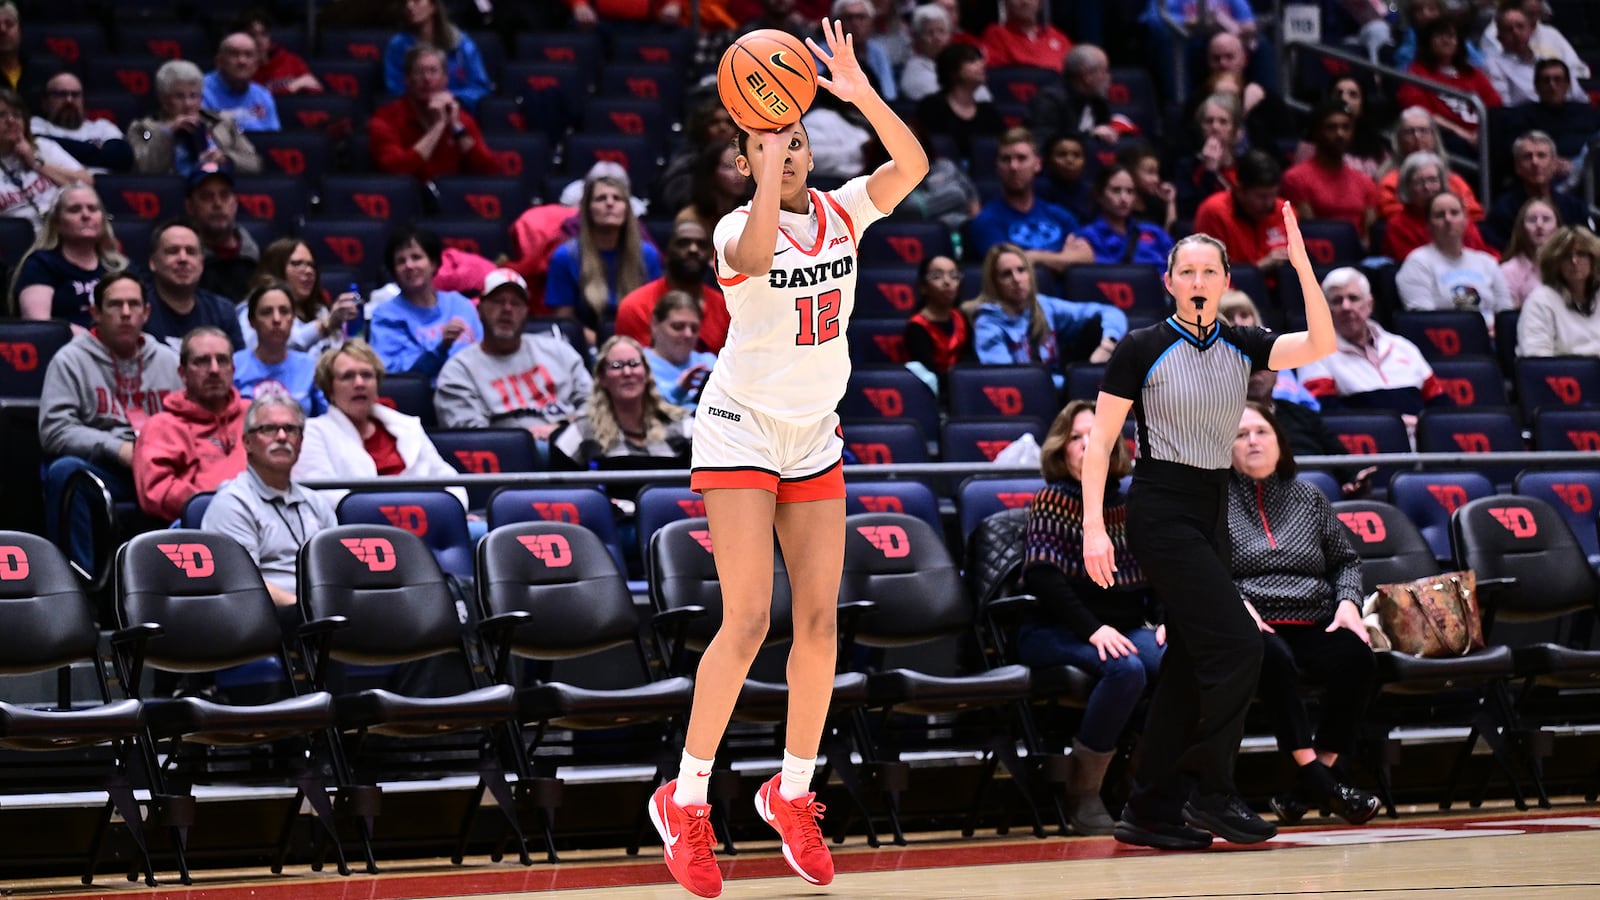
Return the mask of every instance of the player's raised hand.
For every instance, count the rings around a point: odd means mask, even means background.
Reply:
[[[854,102],[872,92],[872,86],[855,55],[853,35],[845,33],[838,20],[823,18],[821,25],[827,48],[826,52],[810,37],[806,38],[806,46],[828,67],[828,77],[818,76],[818,84],[846,102]]]

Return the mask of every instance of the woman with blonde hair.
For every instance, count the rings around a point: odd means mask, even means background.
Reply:
[[[1511,233],[1503,254],[1500,269],[1512,296],[1513,308],[1521,308],[1529,296],[1541,283],[1538,261],[1540,249],[1562,225],[1560,213],[1553,203],[1543,199],[1535,198],[1526,201],[1516,215]]]
[[[556,316],[577,318],[586,328],[591,345],[614,317],[618,298],[661,276],[661,263],[657,249],[643,240],[641,230],[632,208],[627,180],[609,175],[600,175],[585,182],[579,209],[579,234],[561,245],[551,256],[544,304]]]
[[[1069,773],[1066,783],[1070,824],[1078,834],[1111,834],[1115,824],[1100,795],[1104,774],[1144,689],[1157,675],[1165,648],[1165,631],[1160,612],[1127,543],[1127,507],[1119,482],[1133,467],[1125,441],[1113,445],[1106,475],[1102,515],[1117,558],[1115,584],[1102,588],[1085,573],[1083,549],[1083,462],[1096,404],[1074,399],[1056,417],[1042,443],[1040,465],[1046,485],[1035,496],[1029,508],[1025,540],[1024,585],[1040,602],[1016,633],[1020,660],[1031,666],[1071,665],[1097,677],[1068,757]]]
[[[127,261],[120,253],[106,213],[93,186],[79,182],[71,184],[59,194],[46,215],[33,246],[17,265],[8,292],[23,319],[61,319],[71,324],[75,331],[90,328],[93,287],[106,273],[127,268]]]
[[[1595,314],[1600,301],[1600,238],[1584,227],[1563,227],[1552,234],[1541,249],[1538,258],[1542,284],[1529,294],[1518,319],[1517,354],[1521,357],[1564,356],[1600,356],[1600,317]]]
[[[983,265],[982,294],[962,306],[973,325],[973,342],[978,362],[991,365],[1038,364],[1052,371],[1059,383],[1063,378],[1062,365],[1073,362],[1104,363],[1127,330],[1127,315],[1114,306],[1100,303],[1069,301],[1037,292],[1033,269],[1022,249],[1013,243],[999,243],[989,249]]]
[[[585,413],[552,435],[550,443],[552,466],[578,469],[601,468],[606,458],[656,458],[663,467],[680,467],[688,465],[691,419],[684,409],[667,402],[661,395],[642,345],[631,337],[616,335],[601,345],[594,368],[592,392]]]

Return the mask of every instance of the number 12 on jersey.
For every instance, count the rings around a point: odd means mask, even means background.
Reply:
[[[798,328],[795,346],[809,346],[821,344],[838,337],[840,333],[838,320],[842,295],[840,290],[834,289],[813,297],[809,296],[796,298],[794,302],[798,318]]]

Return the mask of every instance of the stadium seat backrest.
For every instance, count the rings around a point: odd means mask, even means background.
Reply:
[[[616,560],[619,570],[625,568],[612,506],[605,494],[597,488],[587,487],[553,488],[507,488],[494,491],[486,508],[491,529],[504,524],[532,521],[564,522],[582,526],[596,535]]]
[[[507,228],[504,223],[468,217],[470,218],[443,218],[432,220],[427,224],[439,235],[444,248],[478,255],[492,261],[507,252],[509,238]]]
[[[355,101],[348,97],[332,93],[287,95],[276,98],[280,122],[284,130],[320,131],[328,134],[346,129],[354,129],[358,115]],[[365,139],[365,109],[359,112],[360,124],[359,135],[349,135]]]
[[[400,412],[420,419],[425,427],[432,428],[437,423],[433,402],[433,391],[427,376],[408,373],[387,374],[383,377],[379,393],[380,400]]]
[[[24,47],[30,52],[43,52],[59,58],[71,71],[82,72],[87,62],[106,53],[108,49],[104,27],[97,22],[74,23],[70,22],[35,22],[30,20],[23,32]]]
[[[100,91],[119,91],[145,102],[148,107],[153,107],[154,92],[154,73],[161,61],[146,54],[119,55],[109,54],[89,59],[84,69],[85,90]]]
[[[1456,564],[1475,571],[1480,579],[1509,578],[1514,582],[1494,595],[1495,622],[1533,621],[1596,609],[1597,577],[1583,550],[1560,512],[1544,501],[1531,496],[1503,495],[1478,499],[1463,506],[1453,515],[1451,532]]]
[[[928,461],[926,438],[916,422],[909,419],[853,422],[843,428],[845,447],[858,464],[881,464],[918,463]]]
[[[339,59],[319,58],[308,61],[311,71],[323,84],[328,92],[351,99],[360,110],[371,108],[373,96],[382,90],[381,63],[362,59]]]
[[[1515,494],[1540,498],[1561,514],[1588,557],[1591,566],[1600,565],[1600,537],[1597,533],[1597,501],[1600,497],[1600,469],[1566,469],[1562,470],[1529,470],[1520,472],[1515,482]]]
[[[1509,410],[1492,408],[1452,409],[1431,408],[1421,412],[1416,427],[1416,443],[1418,452],[1473,453],[1516,452],[1525,450],[1519,423]],[[1510,485],[1519,467],[1514,464],[1492,464],[1480,468],[1494,483]]]
[[[250,140],[262,158],[264,173],[278,173],[298,178],[305,187],[312,187],[319,185],[332,160],[332,149],[328,136],[320,131],[281,131],[253,133]]]
[[[52,543],[36,535],[4,530],[0,535],[0,672],[8,675],[39,671],[69,663],[92,659],[97,651],[99,634],[91,607],[65,557]]]
[[[857,316],[852,318],[849,325],[849,346],[852,363],[859,365],[882,365],[903,364],[908,361],[905,339],[905,318],[866,318]]]
[[[558,139],[581,121],[583,104],[588,95],[591,78],[568,64],[549,62],[515,62],[507,65],[502,78],[502,93],[520,98],[526,130],[541,132],[553,139]]]
[[[1481,315],[1470,311],[1423,311],[1399,310],[1394,313],[1394,332],[1416,344],[1428,360],[1464,355],[1488,355],[1493,352],[1488,335],[1487,327]]]
[[[1312,484],[1331,502],[1336,502],[1342,500],[1342,491],[1338,479],[1325,470],[1307,469],[1301,468],[1297,474],[1297,479]]]
[[[394,34],[391,30],[384,29],[335,27],[320,29],[320,58],[335,60],[351,60],[382,64],[384,51]]]
[[[1496,490],[1488,478],[1477,472],[1462,471],[1456,472],[1422,471],[1396,473],[1389,482],[1389,500],[1417,525],[1437,557],[1442,560],[1450,559],[1449,526],[1450,518],[1454,511],[1471,500],[1493,495]]]
[[[938,501],[932,489],[924,481],[906,479],[878,481],[846,481],[846,514],[869,513],[899,513],[914,516],[925,521],[939,533],[943,534],[943,524]]]
[[[1108,303],[1126,312],[1140,312],[1157,316],[1165,315],[1167,307],[1166,293],[1156,268],[1148,265],[1095,265],[1072,266],[1067,272],[1063,287],[1064,298],[1075,301]]]
[[[1530,414],[1541,409],[1580,406],[1600,406],[1600,358],[1588,357],[1524,357],[1516,362],[1516,381],[1519,401],[1524,411]]]
[[[872,647],[909,646],[964,632],[971,624],[975,610],[939,530],[915,516],[892,513],[859,513],[847,517],[845,529],[845,560],[840,589],[841,601],[870,600],[876,605],[861,617],[855,637],[858,643]]]
[[[668,522],[655,531],[648,545],[649,589],[655,610],[661,611],[699,605],[708,613],[691,621],[686,630],[686,644],[691,650],[702,651],[720,627],[723,607],[722,592],[712,549],[713,545],[706,519],[699,517]],[[765,639],[766,644],[782,643],[792,635],[792,600],[788,575],[781,553],[775,545],[773,554],[772,597],[769,627]]]
[[[838,407],[838,414],[844,420],[869,420],[906,417],[914,420],[926,435],[938,434],[939,425],[939,409],[933,394],[923,382],[903,367],[863,367],[852,370],[846,392]]]
[[[474,570],[473,545],[468,528],[465,509],[454,495],[443,489],[420,489],[395,491],[351,492],[340,500],[337,509],[338,520],[342,525],[357,524],[391,526],[408,532],[421,540],[445,572],[464,577],[472,575]]]
[[[954,252],[949,230],[937,222],[882,221],[877,223],[860,236],[859,257],[861,265],[903,266],[916,267],[926,258],[937,255],[953,256]]]
[[[1040,420],[1029,417],[1016,417],[992,418],[951,418],[945,423],[940,441],[941,462],[992,463],[1001,451],[1026,435],[1031,435],[1036,442],[1042,440],[1044,427]]]
[[[144,55],[164,60],[208,60],[215,55],[215,47],[210,45],[202,25],[163,22],[159,23],[120,23],[117,30],[119,46],[122,53],[132,55]]]
[[[601,55],[598,35],[594,32],[570,30],[555,32],[524,32],[517,34],[514,49],[514,59],[524,62],[559,66],[572,71],[583,79],[583,84],[592,85]]]
[[[0,398],[11,398],[37,401],[40,397],[48,365],[57,351],[72,339],[72,332],[66,322],[57,320],[34,320],[3,318],[0,322]]]
[[[1079,363],[1070,366],[1067,370],[1065,380],[1064,398],[1068,401],[1080,399],[1093,401],[1097,398],[1104,376],[1105,364]]]
[[[101,198],[105,212],[115,217],[141,220],[147,230],[153,223],[184,215],[185,184],[177,175],[108,174],[97,175],[95,187]]]
[[[629,99],[658,103],[664,110],[676,110],[682,108],[685,79],[681,67],[664,64],[614,61],[602,67],[597,86],[598,96],[602,98]]]
[[[1519,358],[1516,351],[1521,309],[1497,311],[1495,318],[1495,344],[1496,356],[1502,372],[1508,375],[1514,375],[1516,363]]]
[[[648,551],[651,535],[665,524],[683,519],[702,518],[706,515],[703,496],[686,486],[652,484],[644,486],[635,497],[635,519],[639,550],[647,565],[650,557]]]
[[[1022,365],[958,365],[949,371],[947,392],[951,415],[958,417],[997,416],[1025,416],[1041,421],[1051,421],[1060,408],[1054,383],[1048,370],[1040,366]]]
[[[639,623],[627,585],[608,550],[592,532],[574,524],[537,520],[497,528],[485,538],[479,554],[478,595],[485,617],[521,610],[530,614],[530,621],[510,636],[513,652],[522,657],[551,660],[569,658],[632,642]]]
[[[1508,404],[1504,378],[1495,359],[1487,356],[1463,356],[1434,360],[1431,364],[1436,379],[1447,395],[1460,407],[1485,406],[1502,407]]]
[[[504,97],[487,96],[480,100],[475,116],[481,129],[488,137],[503,132],[524,132],[529,130],[529,123],[520,96]]]
[[[309,618],[346,617],[352,625],[334,633],[329,656],[345,664],[388,665],[461,648],[461,628],[455,602],[439,564],[422,539],[405,529],[383,524],[346,524],[314,534],[303,547],[299,559],[298,597]],[[464,575],[475,573],[468,548],[469,563]]]
[[[1416,525],[1402,512],[1391,504],[1373,500],[1350,500],[1333,503],[1334,514],[1350,533],[1351,543],[1361,561],[1364,594],[1370,593],[1380,584],[1403,582],[1440,572],[1438,557]]]
[[[239,176],[235,181],[235,193],[238,204],[238,217],[242,220],[268,223],[281,234],[286,232],[305,215],[309,181],[301,177],[286,175]]]
[[[585,104],[581,131],[594,134],[612,134],[643,138],[658,152],[664,147],[671,113],[663,108],[659,102],[649,100],[605,98],[592,100]]]
[[[146,107],[146,103],[139,98],[119,89],[87,91],[84,98],[85,116],[86,120],[100,119],[111,122],[125,132]]]
[[[1360,235],[1354,225],[1345,220],[1309,219],[1300,223],[1308,256],[1314,264],[1332,266],[1353,265],[1366,255]]]
[[[467,428],[463,429],[436,429],[427,434],[442,458],[459,472],[473,474],[519,473],[537,471],[541,468],[532,435],[524,428]],[[469,506],[474,509],[484,508],[496,487],[490,485],[467,487]]]
[[[865,267],[858,271],[855,304],[853,317],[872,318],[900,318],[902,322],[922,305],[917,291],[916,268],[902,265],[889,266]]]
[[[616,133],[584,133],[573,134],[567,142],[567,171],[575,178],[581,178],[597,161],[615,162],[628,171],[634,192],[647,196],[654,183],[658,168],[659,150],[648,137]]]
[[[1159,108],[1152,79],[1148,70],[1140,67],[1112,67],[1111,72],[1111,82],[1107,90],[1107,98],[1113,113],[1125,115],[1140,127],[1146,138],[1154,139],[1159,123]]]
[[[1532,428],[1534,449],[1543,450],[1600,452],[1600,407],[1595,408],[1561,409],[1544,408],[1535,414]]]
[[[963,536],[969,536],[979,523],[987,516],[1004,509],[1023,508],[1030,506],[1035,495],[1044,483],[1041,477],[986,477],[976,476],[964,480],[958,488],[956,504]]]
[[[1053,71],[1029,66],[990,68],[987,73],[987,82],[997,101],[1028,105],[1033,102],[1039,91],[1060,81],[1059,75]]]
[[[387,266],[387,261],[382,259],[382,250],[391,226],[388,222],[375,219],[323,219],[314,217],[307,220],[301,230],[300,236],[323,266],[341,266],[356,271],[363,283],[374,283]]]
[[[522,186],[536,190],[544,184],[550,167],[551,145],[545,135],[537,133],[521,134],[500,134],[485,139],[489,150],[499,160],[502,175],[508,182],[517,178]],[[505,210],[508,218],[513,220],[525,210],[524,206],[520,208]]]
[[[320,215],[332,218],[363,218],[401,223],[416,219],[421,214],[421,200],[416,179],[409,176],[374,174],[370,175],[329,175],[324,179]]]

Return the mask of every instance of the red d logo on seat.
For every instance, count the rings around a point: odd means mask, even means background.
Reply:
[[[373,572],[385,572],[394,570],[397,562],[396,554],[391,542],[384,538],[342,538],[340,543]]]
[[[1357,537],[1364,543],[1379,543],[1386,539],[1386,527],[1381,517],[1373,512],[1362,511],[1360,512],[1344,512],[1337,514],[1340,521]]]
[[[1525,507],[1498,507],[1487,510],[1491,515],[1516,538],[1531,538],[1537,534],[1537,524],[1529,509]]]
[[[0,581],[22,580],[28,577],[30,569],[28,558],[26,554],[19,546],[0,546]]]
[[[197,543],[157,544],[158,549],[181,571],[190,579],[206,578],[214,574],[215,569],[213,556],[209,546]]]
[[[516,539],[535,557],[541,560],[548,568],[559,568],[572,565],[573,556],[568,539],[564,535],[555,534],[551,535],[532,535],[520,536]]]
[[[886,526],[858,526],[857,530],[888,559],[908,557],[910,550],[910,540],[904,529],[895,525]]]

